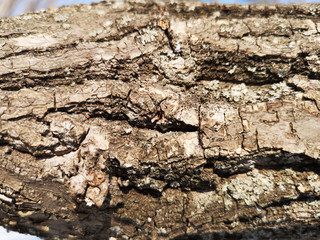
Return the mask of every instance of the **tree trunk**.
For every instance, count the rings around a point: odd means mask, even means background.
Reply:
[[[320,203],[320,118],[320,65],[319,54],[320,5],[243,6],[194,3],[105,2],[100,4],[65,7],[32,13],[12,18],[0,19],[0,159],[0,222],[8,228],[31,233],[47,238],[90,239],[202,239],[271,239],[276,238],[311,239],[319,235]]]

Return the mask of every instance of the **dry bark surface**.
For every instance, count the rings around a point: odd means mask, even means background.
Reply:
[[[224,239],[315,239],[319,235],[320,203],[320,118],[320,59],[320,5],[242,6],[193,3],[115,2],[63,7],[0,20],[0,223],[8,228],[31,233],[50,239]]]

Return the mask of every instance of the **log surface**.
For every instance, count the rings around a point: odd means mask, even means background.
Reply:
[[[104,239],[111,237],[119,239],[262,239],[279,238],[312,239],[319,235],[320,178],[319,174],[320,152],[320,68],[319,51],[320,5],[239,6],[196,3],[165,3],[128,1],[66,7],[31,13],[17,17],[0,19],[0,223],[8,228],[30,233],[47,238]]]

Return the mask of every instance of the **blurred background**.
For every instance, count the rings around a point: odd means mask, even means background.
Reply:
[[[18,15],[22,14],[28,11],[31,11],[45,9],[51,7],[58,7],[63,5],[82,4],[89,4],[93,2],[99,2],[99,0],[0,0],[0,17],[6,17]],[[253,3],[278,4],[281,3],[300,3],[305,2],[303,3],[316,2],[320,0],[201,0],[204,2],[232,3],[240,4]],[[186,0],[189,1],[191,0]]]
[[[45,9],[52,7],[59,7],[64,5],[83,4],[89,4],[93,2],[99,2],[99,0],[93,1],[95,0],[0,0],[0,17],[6,17],[18,15],[31,11]]]

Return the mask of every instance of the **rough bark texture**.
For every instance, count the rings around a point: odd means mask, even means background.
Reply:
[[[0,188],[0,220],[2,225],[15,230],[25,231],[49,238],[104,239],[113,237],[119,239],[260,239],[279,238],[311,239],[319,236],[320,202],[320,118],[320,68],[319,51],[320,5],[246,6],[207,5],[200,3],[144,3],[116,2],[66,7],[0,20]]]

